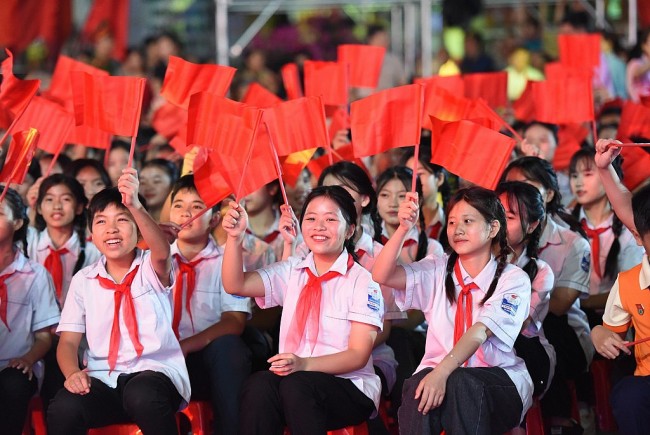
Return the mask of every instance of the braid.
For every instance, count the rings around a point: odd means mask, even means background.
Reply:
[[[571,213],[572,217],[579,221],[580,215],[580,213],[582,209],[582,205],[578,203],[577,203],[573,209]]]
[[[522,268],[528,275],[532,284],[538,273],[538,266],[536,260],[538,256],[539,246],[539,240],[541,237],[542,232],[541,225],[538,225],[536,229],[529,235],[528,240],[526,247],[526,252],[529,258],[528,263]]]
[[[615,237],[607,256],[605,267],[604,276],[614,279],[618,272],[618,258],[621,248],[619,238],[622,232],[623,225],[617,215],[613,213],[612,231]],[[599,262],[599,259],[594,260]]]
[[[79,240],[80,249],[78,257],[73,269],[73,275],[75,274],[82,268],[86,258],[85,253],[86,242],[85,235],[85,229],[77,228],[77,232]]]
[[[426,232],[425,223],[424,217],[422,212],[419,212],[419,218],[420,230],[418,240],[418,247],[416,255],[416,261],[420,260],[426,256],[428,251],[428,237]]]
[[[374,233],[373,238],[376,241],[382,244],[382,220],[378,213],[376,206],[375,206],[374,210],[369,213],[372,221]]]
[[[352,257],[354,261],[358,263],[359,262],[359,258],[355,251],[355,246],[354,237],[349,237],[344,243],[344,248]]]
[[[29,258],[28,252],[27,239],[27,231],[22,231],[20,235],[19,236],[19,240],[21,241],[23,249],[23,253],[25,256],[25,257]]]
[[[452,251],[448,259],[446,269],[445,288],[446,296],[450,304],[452,305],[456,303],[456,291],[452,276],[455,263],[458,259],[458,254],[454,251]]]
[[[491,297],[496,289],[499,279],[503,271],[508,263],[508,256],[512,251],[508,243],[506,235],[506,231],[500,231],[498,236],[499,238],[499,245],[500,251],[496,259],[497,261],[497,266],[494,277],[486,294],[484,298],[481,300],[480,305],[481,307]]]

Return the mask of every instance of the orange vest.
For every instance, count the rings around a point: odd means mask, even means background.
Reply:
[[[632,316],[632,324],[635,329],[635,340],[641,339],[650,336],[650,289],[640,289],[639,276],[642,268],[642,264],[640,264],[625,272],[620,273],[618,278],[619,284],[619,292],[622,308]],[[646,376],[650,375],[650,342],[644,342],[634,346],[635,355],[637,366],[635,373],[636,376]],[[605,326],[617,332],[623,332],[627,329],[628,325],[621,331],[622,327],[612,327],[606,324]]]

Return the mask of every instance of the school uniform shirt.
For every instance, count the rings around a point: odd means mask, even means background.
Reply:
[[[443,208],[440,204],[438,206],[436,214],[426,227],[426,234],[431,238],[438,240],[440,239],[440,236],[445,224],[445,217]],[[433,237],[432,233],[436,233],[436,237]]]
[[[399,258],[399,264],[407,264],[415,261],[418,248],[418,244],[420,232],[417,226],[413,226],[409,231],[406,236]],[[426,257],[437,256],[442,256],[444,253],[442,246],[438,241],[429,237],[427,240],[427,248]],[[389,237],[384,224],[382,224],[382,236],[388,239]]]
[[[81,246],[77,232],[73,231],[71,236],[60,249],[66,248],[69,252],[61,255],[62,269],[63,273],[62,277],[61,298],[59,302],[60,306],[63,306],[74,272],[74,268],[78,259],[81,250]],[[50,253],[50,247],[55,249],[47,229],[39,232],[34,229],[28,232],[28,248],[29,258],[43,265]],[[101,254],[91,241],[86,241],[84,248],[85,256],[82,268],[95,263],[100,258]]]
[[[605,274],[605,267],[608,254],[615,239],[616,238],[611,228],[613,221],[613,215],[596,227],[592,225],[586,215],[583,209],[581,209],[579,219],[586,222],[588,228],[593,229],[607,228],[608,229],[599,235],[600,246],[599,259],[594,259],[592,249],[590,280],[590,285],[589,294],[594,295],[609,292],[616,279],[603,276],[599,278],[594,269],[595,260],[599,262],[601,274]],[[620,249],[617,259],[617,272],[622,272],[628,270],[641,262],[644,252],[644,248],[638,245],[631,232],[623,225],[621,233],[618,239],[620,245]],[[593,238],[588,241],[593,247]]]
[[[348,253],[343,251],[329,270],[343,274],[322,283],[322,293],[319,328],[316,343],[312,351],[306,340],[302,340],[301,345],[294,353],[301,357],[316,357],[338,353],[348,349],[348,343],[352,322],[360,322],[382,329],[384,302],[379,285],[373,281],[369,272],[355,262],[347,272]],[[257,271],[261,277],[265,288],[265,296],[255,299],[260,308],[270,308],[276,306],[283,306],[279,337],[279,353],[286,352],[285,344],[300,294],[308,280],[307,267],[318,276],[311,251],[305,258],[291,257],[286,261],[279,262]],[[381,387],[381,381],[374,371],[371,357],[365,366],[353,372],[335,375],[342,378],[351,380],[355,386],[374,402],[378,409]],[[306,323],[305,334],[311,338],[314,333]]]
[[[480,288],[472,292],[472,323],[482,322],[494,334],[485,341],[467,361],[467,367],[499,367],[504,369],[516,387],[523,404],[522,419],[532,402],[533,385],[523,360],[517,356],[513,347],[524,321],[528,317],[531,294],[531,285],[527,274],[514,265],[508,264],[504,269],[492,296],[480,307],[480,303],[490,286],[497,268],[497,262],[493,257],[478,275],[472,279],[460,263],[460,270],[465,284],[473,282]],[[427,368],[435,368],[454,347],[454,331],[456,304],[450,305],[445,292],[446,267],[449,256],[445,255],[440,257],[426,258],[414,263],[403,265],[406,275],[406,284],[405,291],[396,291],[396,303],[402,310],[415,309],[422,310],[429,324],[426,339],[425,354],[415,373]],[[454,275],[457,298],[462,287],[457,283]]]
[[[63,310],[57,332],[69,331],[86,334],[89,347],[87,354],[87,371],[89,375],[100,380],[112,388],[116,388],[118,376],[123,373],[127,374],[149,370],[162,373],[170,379],[185,402],[189,402],[191,393],[189,377],[180,345],[172,330],[171,291],[174,285],[175,270],[171,272],[171,283],[167,288],[160,282],[151,262],[151,252],[136,250],[136,256],[128,272],[139,266],[131,286],[131,290],[139,331],[139,338],[143,348],[142,356],[138,357],[131,340],[123,315],[125,304],[120,307],[120,341],[115,369],[110,373],[108,361],[110,337],[114,314],[114,291],[103,288],[96,277],[100,276],[114,282],[106,270],[106,259],[103,255],[96,263],[81,270],[72,279],[67,300]]]
[[[554,348],[548,341],[545,336],[543,328],[543,322],[549,310],[550,299],[550,295],[554,285],[554,275],[550,266],[542,260],[536,259],[537,269],[537,274],[531,285],[532,289],[531,293],[530,310],[529,317],[532,319],[527,328],[521,331],[521,334],[529,338],[538,337],[540,342],[549,358],[550,366],[549,376],[547,380],[547,388],[549,387],[554,374],[556,363],[556,354]],[[516,261],[516,266],[522,268],[531,260],[527,255],[526,249]]]
[[[270,245],[266,243],[252,234],[245,232],[242,243],[243,255],[243,262],[244,270],[250,271],[259,269],[269,265],[277,261],[277,259],[282,257],[276,257],[275,253]],[[225,242],[219,247],[223,250],[225,247]]]
[[[249,225],[247,232],[270,246],[274,254],[276,259],[282,258],[282,256],[284,245],[284,240],[280,232],[279,223],[281,215],[278,210],[274,210],[275,218],[271,226],[267,229],[266,233],[262,236],[258,236],[254,234]]]
[[[10,360],[23,356],[30,350],[34,343],[34,332],[41,329],[57,324],[60,317],[60,312],[56,302],[53,282],[48,272],[39,264],[26,258],[20,250],[16,249],[13,262],[0,272],[0,276],[11,274],[5,281],[7,288],[7,301],[0,301],[7,304],[7,323],[12,331],[0,320],[0,371],[6,368]],[[38,379],[42,381],[43,369],[43,364],[41,360],[33,366],[34,373]]]
[[[201,332],[220,321],[223,312],[244,312],[250,317],[251,311],[250,298],[231,295],[224,291],[221,277],[223,254],[223,250],[210,238],[206,246],[192,260],[188,260],[180,253],[176,240],[171,246],[172,257],[177,266],[177,254],[185,263],[201,261],[193,267],[196,274],[194,291],[190,303],[192,318],[191,320],[186,306],[185,294],[187,290],[186,277],[183,273],[183,291],[181,317],[178,329],[180,340]]]
[[[573,289],[579,292],[580,296],[576,299],[567,312],[568,323],[574,330],[579,340],[588,364],[591,362],[595,351],[590,338],[590,330],[586,314],[580,309],[580,298],[586,298],[589,294],[589,283],[591,251],[588,241],[578,234],[568,229],[561,227],[552,219],[547,219],[545,227],[540,238],[539,247],[539,258],[547,263],[551,268],[555,276],[555,282],[554,287],[565,287]]]

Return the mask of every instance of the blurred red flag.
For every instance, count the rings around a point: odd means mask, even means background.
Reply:
[[[324,108],[320,97],[302,97],[302,98],[285,102],[265,110],[263,121],[268,124],[273,143],[279,156],[283,156],[307,149],[321,147],[326,148],[329,144]]]
[[[472,105],[471,101],[465,98],[460,94],[455,95],[446,89],[436,85],[436,82],[431,82],[427,81],[425,84],[424,107],[422,115],[422,128],[431,129],[431,120],[430,116],[446,121],[457,121],[465,118]]]
[[[281,74],[288,99],[296,99],[302,97],[303,95],[302,89],[299,76],[298,67],[295,63],[290,63],[285,65],[281,69]]]
[[[593,75],[593,71],[587,68],[566,65],[559,62],[550,62],[545,65],[544,70],[546,79],[552,81],[561,81],[567,78],[575,78],[590,81]]]
[[[197,64],[186,61],[180,57],[170,56],[162,88],[161,93],[168,101],[181,107],[187,109],[191,95],[198,92],[209,92],[216,95],[225,96],[228,91],[236,69],[228,66],[205,64]]]
[[[334,138],[337,132],[341,130],[348,130],[350,127],[350,118],[348,113],[346,109],[339,108],[333,113],[328,129],[330,142]]]
[[[283,179],[286,185],[295,186],[303,170],[307,166],[311,159],[317,148],[313,148],[294,153],[289,155],[284,158],[281,164]]]
[[[221,173],[221,163],[212,157],[213,153],[208,153],[207,161],[202,162],[203,159],[195,160],[193,169],[194,181],[198,194],[208,207],[213,207],[231,194],[232,190]]]
[[[425,86],[438,87],[442,88],[454,95],[461,96],[465,95],[465,84],[463,78],[459,75],[453,75],[449,76],[434,76],[426,78],[417,78],[414,80],[414,84],[421,84]]]
[[[633,146],[623,147],[621,153],[623,157],[622,167],[624,175],[623,184],[631,191],[638,187],[650,177],[650,155],[639,147]]]
[[[360,167],[370,176],[368,169],[360,158],[355,158],[352,144],[349,144],[332,151],[332,162],[335,163],[341,161],[349,161],[355,163]],[[306,166],[317,180],[321,175],[324,169],[330,165],[330,158],[327,154],[310,161]]]
[[[307,97],[314,96],[322,96],[324,105],[343,106],[347,105],[348,99],[348,69],[345,64],[336,62],[310,61],[305,61],[304,66],[304,76],[305,94]]]
[[[107,72],[60,54],[58,58],[50,83],[50,86],[47,91],[43,92],[43,96],[61,105],[71,113],[74,113],[73,88],[71,73],[73,71],[83,71],[96,76],[109,76]]]
[[[492,129],[498,131],[506,124],[506,121],[502,118],[490,107],[487,104],[484,100],[479,98],[479,99],[472,101],[472,102],[465,116],[465,120],[472,120],[484,126]],[[481,119],[484,121],[475,121]]]
[[[90,126],[117,135],[133,137],[137,135],[142,105],[142,101],[146,79],[135,77],[101,77],[91,75],[85,72],[73,71],[72,74],[76,124]]]
[[[188,120],[188,111],[173,104],[168,102],[166,102],[154,112],[151,124],[157,133],[168,139],[170,139],[178,133],[182,127],[186,125]]]
[[[536,109],[535,103],[533,98],[532,81],[528,81],[524,90],[524,91],[518,99],[514,101],[512,105],[515,119],[524,122],[530,122],[535,119]]]
[[[123,60],[128,45],[129,17],[129,12],[130,0],[94,0],[92,6],[82,30],[82,36],[88,41],[95,41],[104,34],[109,35],[113,40],[113,51],[112,56],[118,60]]]
[[[558,133],[558,145],[552,163],[555,170],[560,171],[567,169],[569,166],[572,156],[581,148],[581,144],[589,134],[589,129],[580,124],[568,124],[559,126]]]
[[[598,33],[580,33],[578,34],[562,34],[558,35],[558,43],[560,63],[565,66],[580,69],[585,69],[591,71],[600,65],[601,45],[601,35]]]
[[[101,129],[89,126],[83,126],[75,125],[71,131],[66,141],[68,143],[101,149],[109,149],[111,142],[111,134],[102,130]]]
[[[38,147],[43,150],[51,154],[57,154],[64,145],[74,128],[75,124],[74,116],[59,105],[44,98],[38,96],[33,98],[23,115],[16,124],[15,129],[18,131],[26,131],[30,128],[34,128],[38,130],[40,137],[38,141]]]
[[[414,84],[392,88],[374,94],[351,104],[351,127],[353,148],[355,157],[361,157],[375,155],[396,147],[411,146],[420,143],[421,119],[423,109],[424,89],[421,85]]]
[[[650,109],[642,105],[633,103],[630,101],[626,101],[623,106],[617,134],[620,138],[642,137],[650,139]]]
[[[548,80],[541,82],[533,82],[531,86],[536,107],[536,120],[549,123],[561,124],[578,123],[594,120],[594,110],[591,80],[585,80],[575,77],[565,77],[561,80]]]
[[[510,158],[515,145],[515,140],[473,122],[465,120],[450,122],[446,122],[432,117],[432,151],[431,162],[442,166],[451,172],[477,185],[490,189],[495,189],[500,176]]]
[[[2,170],[0,173],[0,182],[7,184],[15,183],[16,184],[22,184],[35,152],[39,137],[39,132],[33,128],[23,131],[18,131],[13,135]]]
[[[248,89],[242,100],[242,103],[259,108],[265,108],[274,106],[283,102],[283,100],[258,83],[254,82],[248,86]]]
[[[338,46],[338,62],[344,64],[348,64],[350,69],[349,84],[350,87],[356,87],[377,88],[384,58],[386,50],[384,47],[358,44],[345,44]]]
[[[173,147],[176,152],[182,156],[185,156],[189,150],[187,143],[187,138],[188,134],[187,125],[184,125],[174,137],[170,139],[169,144]]]
[[[34,96],[37,92],[40,85],[40,80],[22,80],[15,77],[13,73],[13,55],[7,48],[5,51],[8,57],[1,63],[0,69],[2,73],[2,81],[0,84],[0,128],[7,129],[11,126],[12,122],[23,113]]]
[[[483,98],[491,108],[504,107],[508,104],[507,95],[507,72],[480,73],[468,74],[462,76],[465,87],[465,97],[472,99]]]

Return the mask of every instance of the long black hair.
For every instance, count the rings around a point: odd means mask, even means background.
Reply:
[[[26,206],[18,192],[12,188],[8,188],[4,201],[8,205],[12,212],[14,220],[22,219],[23,225],[14,231],[12,241],[14,245],[19,243],[22,244],[23,254],[28,258],[27,239],[27,232],[29,224],[29,219]],[[4,190],[5,186],[0,184],[0,191]]]
[[[413,172],[410,168],[403,166],[395,166],[387,169],[378,176],[376,181],[377,185],[377,192],[379,193],[388,182],[392,180],[397,180],[401,182],[407,191],[410,191],[413,177]],[[418,239],[418,247],[416,255],[416,261],[418,261],[427,255],[428,247],[428,236],[426,232],[424,217],[422,211],[419,214],[419,223],[420,229]],[[416,177],[416,191],[421,202],[423,197],[422,186],[419,177]]]
[[[300,224],[302,224],[307,207],[312,200],[319,197],[327,197],[336,203],[340,209],[343,216],[348,226],[355,226],[357,221],[357,214],[354,200],[348,191],[340,186],[318,186],[310,192],[305,201],[300,217]],[[354,234],[345,240],[344,247],[354,260],[358,262],[358,258],[355,252]]]
[[[507,236],[507,228],[505,210],[498,197],[493,191],[477,186],[471,187],[459,190],[451,199],[448,205],[447,216],[457,203],[464,201],[478,211],[484,218],[488,224],[496,220],[500,225],[499,231],[492,241],[492,247],[498,246],[498,252],[496,258],[497,262],[497,266],[494,277],[486,294],[480,303],[481,306],[493,295],[501,275],[508,263],[507,258],[512,251],[508,243]],[[455,285],[453,281],[453,272],[455,264],[458,259],[458,254],[452,250],[448,260],[446,269],[445,288],[446,296],[451,305],[456,303],[456,294]]]
[[[615,238],[611,246],[607,256],[603,276],[611,279],[615,279],[618,273],[618,258],[621,248],[619,238],[623,229],[623,224],[614,211],[612,210],[613,215],[611,228]],[[594,159],[596,154],[594,148],[582,148],[573,155],[570,161],[569,168],[569,173],[570,177],[577,173],[577,165],[582,164],[585,169],[595,169],[595,164]],[[623,178],[622,163],[622,158],[619,156],[611,163],[621,182]],[[576,204],[572,212],[572,216],[577,220],[579,220],[582,204]],[[593,262],[600,261],[594,257]]]
[[[340,161],[324,169],[319,178],[317,185],[322,186],[325,179],[328,175],[335,177],[340,183],[356,192],[369,198],[369,202],[366,206],[362,208],[362,214],[368,215],[371,219],[374,232],[374,240],[381,242],[381,236],[382,230],[381,221],[377,209],[377,195],[370,178],[366,172],[360,167],[354,163],[346,161]]]
[[[438,187],[438,191],[442,197],[443,209],[446,207],[451,195],[451,189],[447,180],[447,171],[441,166],[430,162],[431,158],[431,150],[430,137],[424,138],[423,136],[418,153],[418,165],[424,168],[428,172],[436,176],[436,177],[443,176],[443,183]],[[415,148],[407,148],[402,155],[400,162],[404,167],[410,158],[414,157]]]
[[[532,283],[537,275],[538,271],[536,260],[539,253],[539,242],[542,232],[542,225],[545,215],[545,205],[541,194],[538,189],[531,185],[523,182],[515,181],[500,183],[497,187],[495,192],[497,196],[506,195],[508,203],[513,210],[515,204],[519,214],[521,227],[524,234],[524,240],[526,247],[526,252],[529,259],[528,263],[522,268],[528,275]],[[528,231],[530,225],[538,221],[539,223],[536,228],[529,234]]]
[[[74,197],[77,204],[82,206],[82,210],[80,214],[75,214],[73,222],[73,229],[77,234],[79,241],[80,251],[73,270],[73,274],[79,271],[83,266],[85,259],[86,235],[86,225],[87,221],[86,214],[86,206],[88,202],[82,186],[75,178],[62,174],[53,174],[44,179],[40,185],[36,204],[37,208],[35,218],[35,226],[40,232],[46,228],[46,223],[42,215],[38,210],[49,189],[57,185],[65,185]]]

